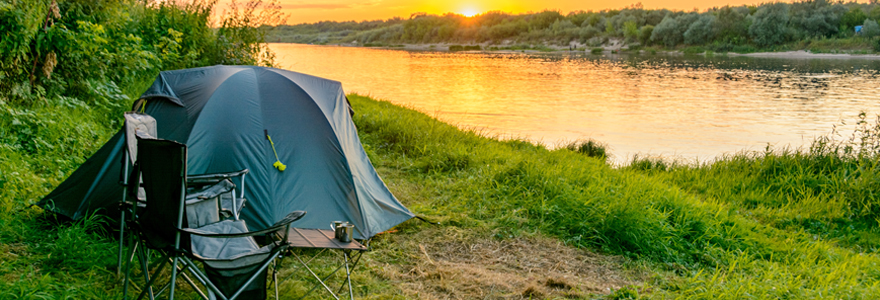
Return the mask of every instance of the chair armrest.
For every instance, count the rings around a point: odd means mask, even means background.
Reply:
[[[235,185],[229,179],[223,179],[218,182],[206,188],[191,192],[188,192],[185,197],[186,201],[190,204],[189,202],[198,199],[209,199],[214,198],[222,194],[233,191],[235,189]]]
[[[239,171],[227,173],[204,174],[196,175],[187,175],[187,183],[208,183],[217,182],[221,180],[241,176],[249,173],[249,169],[244,169]]]
[[[246,237],[270,234],[286,228],[291,223],[303,217],[307,213],[304,211],[294,211],[280,221],[265,229],[257,231],[243,233],[229,234],[224,234],[214,233],[202,230],[190,228],[177,229],[180,231],[195,235],[213,238],[233,238]]]

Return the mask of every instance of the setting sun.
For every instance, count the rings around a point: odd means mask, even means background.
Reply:
[[[476,10],[471,8],[469,8],[461,11],[460,14],[465,16],[466,17],[472,17],[480,13]]]

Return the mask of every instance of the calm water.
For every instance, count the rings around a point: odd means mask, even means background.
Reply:
[[[411,107],[461,127],[476,128],[493,135],[524,138],[553,147],[565,141],[592,138],[607,143],[616,163],[624,162],[634,154],[662,156],[704,161],[724,153],[763,149],[768,143],[776,147],[806,145],[817,136],[829,133],[833,125],[845,120],[852,124],[860,110],[875,114],[880,111],[880,60],[854,59],[791,59],[732,57],[689,57],[658,55],[521,54],[428,52],[287,44],[269,44],[282,68],[340,81],[347,92],[356,92]]]

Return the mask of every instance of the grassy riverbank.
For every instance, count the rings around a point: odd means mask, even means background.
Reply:
[[[638,294],[650,298],[680,297],[733,299],[752,298],[876,298],[880,241],[877,228],[877,125],[868,120],[854,142],[821,140],[805,151],[769,150],[764,153],[735,155],[702,165],[680,165],[648,160],[637,161],[627,168],[613,169],[601,160],[569,149],[550,150],[521,141],[499,141],[453,127],[415,111],[360,96],[351,96],[363,145],[391,190],[412,210],[441,224],[431,225],[414,220],[376,238],[357,278],[356,292],[367,298],[442,298],[448,295],[465,298],[594,297],[614,292],[609,298]],[[51,213],[27,207],[53,188],[114,132],[119,125],[106,116],[119,113],[60,106],[23,111],[1,104],[3,135],[29,133],[37,152],[5,143],[0,148],[0,208],[0,299],[56,298],[103,299],[121,292],[114,279],[116,245],[101,216],[74,223],[58,222]],[[308,282],[289,259],[281,277],[294,276],[281,287],[284,294],[301,293]],[[40,122],[21,128],[22,113],[31,114]],[[332,260],[323,256],[317,268],[326,271]],[[864,142],[864,151],[847,151],[846,146]]]

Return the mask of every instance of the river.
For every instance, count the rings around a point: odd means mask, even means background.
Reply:
[[[792,59],[731,56],[704,56],[565,53],[458,53],[289,44],[270,44],[279,67],[340,81],[347,93],[358,93],[416,109],[458,127],[477,129],[489,136],[526,139],[553,148],[570,141],[590,138],[606,143],[615,163],[626,163],[633,155],[658,156],[690,162],[706,161],[727,153],[763,150],[768,144],[775,148],[807,146],[815,137],[828,134],[834,125],[846,122],[840,131],[847,135],[859,112],[880,113],[880,60],[857,59]]]

